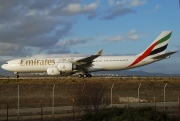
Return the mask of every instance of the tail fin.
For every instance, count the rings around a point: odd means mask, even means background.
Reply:
[[[163,55],[164,54],[168,44],[170,38],[172,33],[172,31],[163,31],[154,41],[145,51],[140,54],[138,54],[138,58],[128,67],[130,67],[138,63],[145,58],[149,56],[151,56],[153,58],[157,56]]]
[[[154,41],[145,51],[138,55],[144,56],[144,58],[148,56],[157,56],[157,54],[160,55],[165,53],[166,48],[167,48],[170,37],[171,37],[172,31],[163,31]]]

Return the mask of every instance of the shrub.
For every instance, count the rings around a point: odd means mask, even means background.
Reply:
[[[166,113],[164,112],[160,112],[150,107],[145,107],[141,108],[113,108],[103,109],[96,113],[92,114],[93,113],[87,114],[83,115],[81,121],[174,121],[174,119],[170,119]]]

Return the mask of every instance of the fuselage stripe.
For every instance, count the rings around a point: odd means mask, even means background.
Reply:
[[[150,53],[156,45],[157,45],[158,41],[156,42],[149,47],[146,51],[133,62],[129,67],[131,67],[138,63],[150,54]]]
[[[170,37],[172,33],[173,32],[170,33],[166,36],[158,41],[158,44],[160,44],[168,40]]]
[[[165,45],[152,51],[148,56],[156,54],[162,52],[167,48],[168,44]]]

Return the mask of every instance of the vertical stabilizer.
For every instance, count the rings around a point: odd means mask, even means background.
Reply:
[[[171,37],[172,31],[163,31],[154,41],[145,51],[140,54],[139,53],[137,59],[128,67],[131,67],[135,65],[147,57],[150,56],[153,58],[154,57],[159,56],[165,53],[166,48],[167,48],[170,37]]]
[[[168,45],[168,43],[172,33],[172,31],[163,31],[154,41],[145,51],[138,55],[144,55],[145,57],[150,56],[156,56],[157,54],[159,55],[164,54],[166,49]]]

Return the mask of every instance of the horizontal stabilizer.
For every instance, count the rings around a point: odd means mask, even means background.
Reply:
[[[173,52],[169,52],[158,56],[151,58],[154,59],[162,59],[167,58],[171,55],[177,52],[177,51]]]

